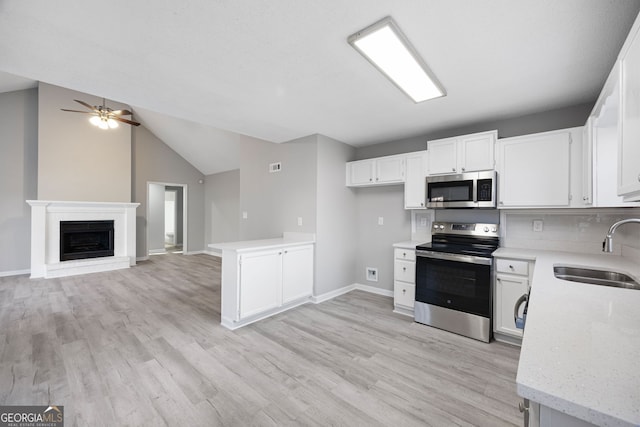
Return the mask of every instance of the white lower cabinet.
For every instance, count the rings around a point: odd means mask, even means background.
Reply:
[[[516,327],[514,316],[515,306],[520,297],[528,293],[530,284],[530,280],[529,276],[533,269],[532,264],[528,261],[504,258],[496,258],[496,271],[494,291],[494,335],[496,340],[505,341],[516,344],[520,342],[523,335],[523,331]],[[518,315],[522,317],[524,305],[519,306]]]
[[[246,318],[276,307],[280,306],[279,290],[282,274],[282,258],[281,251],[267,251],[247,254],[241,256],[240,261],[239,306],[238,319]]]
[[[397,248],[394,251],[394,312],[407,315],[413,316],[415,296],[415,249]]]
[[[241,253],[223,251],[222,298],[222,325],[231,329],[243,326],[254,321],[282,311],[308,301],[313,292],[314,262],[313,245],[295,245],[276,249],[249,251]]]

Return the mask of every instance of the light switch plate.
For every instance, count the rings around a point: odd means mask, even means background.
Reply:
[[[543,230],[543,220],[533,220],[533,231],[536,232],[542,232]]]

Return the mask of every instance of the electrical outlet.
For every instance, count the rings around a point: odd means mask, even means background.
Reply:
[[[378,216],[378,225],[383,225],[384,223],[384,218],[380,216],[379,218]]]
[[[420,217],[420,226],[423,227],[427,227],[427,219],[426,217],[422,217],[421,219]]]
[[[378,280],[378,272],[377,268],[366,267],[366,280],[368,281],[377,282]]]
[[[536,232],[542,232],[543,230],[543,220],[533,220],[533,231]]]
[[[242,212],[242,217],[243,219],[247,219],[248,217],[248,213],[245,211]]]
[[[302,217],[298,217],[297,220],[297,224],[298,226],[302,226],[303,225],[303,221]]]

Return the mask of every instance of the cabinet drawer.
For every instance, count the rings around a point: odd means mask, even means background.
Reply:
[[[497,272],[515,274],[528,276],[529,272],[529,263],[526,261],[506,259],[496,259],[496,268]]]
[[[403,282],[395,281],[394,284],[394,305],[401,305],[405,307],[412,308],[414,307],[415,293],[415,285]]]
[[[412,284],[415,283],[415,262],[411,261],[400,260],[396,259],[394,267],[394,279],[397,280],[410,283]]]
[[[395,251],[395,259],[399,259],[411,261],[415,261],[415,250],[408,249],[396,248]]]

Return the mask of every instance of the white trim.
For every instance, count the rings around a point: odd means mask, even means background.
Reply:
[[[354,284],[343,287],[317,296],[313,296],[311,300],[315,304],[321,303],[350,292],[354,290],[359,290],[371,293],[388,297],[393,297],[393,291],[362,284],[354,283]]]
[[[5,271],[0,271],[0,277],[4,277],[21,275],[30,274],[32,270],[28,269],[23,270]]]
[[[222,258],[222,253],[213,251],[211,250],[206,250],[202,253],[212,256]]]
[[[191,251],[185,252],[183,249],[183,254],[186,255],[193,255],[204,254],[207,253],[203,250]]]
[[[352,291],[356,289],[356,285],[352,284],[323,294],[322,295],[312,296],[311,299],[314,304],[316,304],[324,302],[334,298]]]
[[[310,302],[310,297],[304,297],[304,298],[268,311],[237,321],[234,321],[226,317],[221,316],[221,325],[227,328],[227,329],[234,330],[247,325],[267,318],[272,316],[286,311],[299,306],[306,304]]]
[[[374,287],[369,285],[359,284],[357,283],[353,285],[355,285],[355,289],[365,291],[371,293],[388,297],[393,297],[394,295],[393,290],[382,289],[377,287]]]
[[[164,249],[151,249],[153,250],[149,250],[148,253],[150,255],[162,254],[166,254],[168,252]]]

